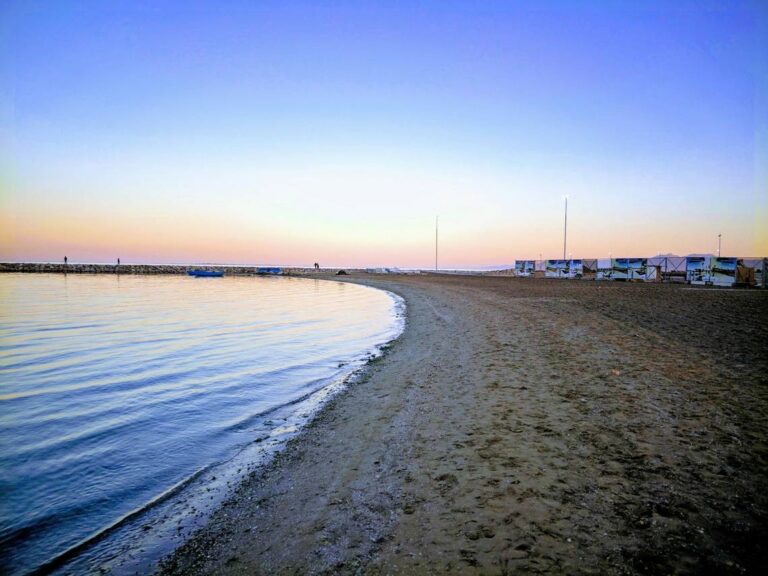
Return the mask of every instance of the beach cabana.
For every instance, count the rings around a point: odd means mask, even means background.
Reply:
[[[549,259],[546,260],[545,277],[550,278],[564,278],[568,276],[570,260],[553,260]]]
[[[667,282],[679,281],[682,282],[686,281],[686,258],[670,255],[653,257],[648,259],[648,266],[654,266],[657,270],[657,274]]]
[[[765,288],[766,275],[766,271],[768,271],[768,258],[741,258],[743,268],[752,271],[746,273],[754,277],[754,282],[745,282],[741,278],[737,278],[737,282],[741,283],[743,282],[752,285],[754,285]]]
[[[612,264],[613,278],[616,280],[620,280],[625,281],[629,279],[629,263],[631,259],[627,258],[617,258],[613,260]]]
[[[590,278],[594,279],[598,269],[598,259],[582,259],[582,273],[584,278]]]
[[[749,270],[743,266],[743,261],[734,257],[712,257],[710,260],[709,272],[707,280],[710,284],[717,286],[732,286],[737,283],[750,284],[750,277]],[[741,272],[741,274],[736,273]]]
[[[701,257],[697,256],[693,257],[686,257],[686,282],[693,284],[705,284],[707,280],[709,267],[706,257]]]
[[[659,266],[648,265],[648,259],[644,258],[617,258],[609,261],[602,259],[598,260],[597,271],[597,279],[605,280],[607,279],[627,281],[655,281],[659,279]]]
[[[580,259],[573,259],[569,260],[546,260],[545,276],[552,278],[581,278],[584,273],[584,261]]]
[[[602,259],[596,259],[596,273],[595,280],[613,280],[612,267],[613,259]]]
[[[631,281],[654,281],[658,279],[658,268],[655,266],[649,266],[647,258],[628,258],[627,261],[627,279]]]
[[[528,277],[533,275],[535,270],[535,260],[516,260],[514,270],[515,276],[524,277]]]
[[[583,277],[584,271],[584,264],[583,260],[579,259],[569,260],[569,265],[567,277],[570,278],[579,278]]]
[[[738,284],[745,285],[753,285],[757,284],[755,262],[734,257],[702,256],[704,257],[688,257],[686,268],[688,281],[693,284],[701,284],[728,287]]]
[[[610,279],[624,281],[629,280],[629,261],[632,259],[624,258],[616,258],[611,260]]]

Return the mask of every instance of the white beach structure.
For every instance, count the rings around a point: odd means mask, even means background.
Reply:
[[[707,283],[709,265],[707,256],[690,256],[686,258],[686,281],[691,284],[698,284],[703,285]]]
[[[743,266],[754,270],[755,285],[766,289],[766,280],[768,280],[768,258],[742,258]]]
[[[650,265],[647,258],[617,258],[613,259],[598,259],[596,279],[601,280],[647,281],[656,281],[660,279],[659,273],[661,268],[657,265],[651,264]]]
[[[579,259],[573,259],[569,261],[568,278],[579,278],[583,277],[584,271],[584,264],[583,260]]]
[[[582,278],[584,271],[584,264],[582,259],[572,259],[570,260],[546,260],[545,276],[549,278],[567,278],[571,279],[576,278]]]
[[[609,258],[602,258],[597,260],[597,269],[595,279],[598,280],[612,280],[612,264],[613,260]]]
[[[550,278],[563,278],[567,277],[569,260],[557,260],[547,259],[545,266],[545,277]]]
[[[534,260],[515,260],[514,270],[515,276],[522,277],[528,277],[533,276],[535,269],[535,264],[536,264]]]
[[[693,256],[686,259],[686,278],[688,282],[694,284],[730,287],[737,284],[748,285],[761,285],[764,259],[743,259],[735,257]]]
[[[742,261],[734,257],[711,257],[709,265],[708,283],[717,286],[734,286],[739,280],[738,276],[739,268],[744,268]]]

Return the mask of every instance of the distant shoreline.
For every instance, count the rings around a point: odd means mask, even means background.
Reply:
[[[512,275],[513,268],[503,268],[490,270],[456,269],[427,270],[378,267],[361,268],[357,267],[323,267],[319,268],[295,266],[269,266],[214,264],[120,264],[88,263],[0,262],[0,273],[37,273],[110,274],[183,275],[192,270],[219,271],[228,276],[278,275],[289,276],[323,276],[334,275],[342,271],[347,274],[363,273],[434,274],[487,275]]]
[[[182,275],[192,270],[222,271],[226,275],[251,275],[270,274],[269,270],[279,269],[282,275],[302,275],[335,272],[342,270],[349,272],[364,272],[364,269],[342,268],[324,268],[319,270],[309,267],[299,267],[220,265],[204,264],[200,265],[188,264],[126,264],[56,263],[0,263],[0,273],[61,273],[84,274],[165,274]]]

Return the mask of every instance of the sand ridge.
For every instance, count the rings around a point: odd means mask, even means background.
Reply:
[[[763,342],[768,341],[768,293],[751,291],[736,295],[718,290],[686,291],[684,287],[528,279],[447,276],[377,277],[362,275],[346,279],[392,290],[406,299],[409,320],[402,337],[345,392],[337,397],[273,463],[250,478],[200,532],[163,564],[164,573],[280,574],[365,573],[501,574],[518,573],[753,573],[766,561],[768,481],[764,424],[768,415],[768,360]]]

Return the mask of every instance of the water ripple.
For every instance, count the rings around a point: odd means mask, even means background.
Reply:
[[[41,565],[186,482],[198,472],[250,445],[270,412],[306,397],[343,373],[349,365],[391,338],[394,328],[394,301],[384,292],[342,283],[284,278],[227,278],[205,283],[181,277],[22,275],[0,274],[0,481],[0,564],[12,574],[22,574]]]

